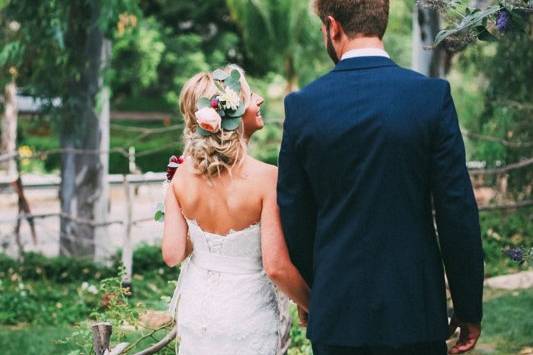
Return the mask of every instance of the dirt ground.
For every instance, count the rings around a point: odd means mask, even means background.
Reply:
[[[147,218],[152,218],[148,221],[136,224],[132,227],[132,242],[134,246],[143,243],[158,244],[162,236],[162,223],[157,222],[152,219],[158,202],[163,202],[163,185],[155,182],[154,184],[136,185],[135,192],[133,196],[133,220]],[[25,220],[22,224],[21,231],[21,241],[25,251],[36,251],[48,256],[55,256],[59,254],[59,217],[55,216],[36,220],[37,244],[32,243],[30,229]],[[17,198],[14,192],[0,194],[0,250],[14,257],[18,255],[18,249],[14,239],[14,233],[15,219],[17,215]],[[33,214],[60,212],[57,187],[26,190],[26,196]],[[125,225],[115,224],[108,227],[107,237],[97,241],[97,246],[100,250],[100,254],[109,256],[115,253],[121,247],[125,233]],[[122,185],[111,185],[110,190],[110,197],[111,205],[108,220],[124,220],[126,215],[125,192]]]

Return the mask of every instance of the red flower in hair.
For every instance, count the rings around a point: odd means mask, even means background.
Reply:
[[[166,178],[169,183],[172,179],[179,165],[183,163],[184,162],[184,158],[183,156],[177,157],[173,155],[169,158],[169,162],[166,169]]]

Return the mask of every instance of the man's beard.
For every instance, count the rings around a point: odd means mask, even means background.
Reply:
[[[327,52],[329,56],[336,65],[339,61],[339,59],[332,42],[330,32],[329,23],[326,29],[327,31],[326,47],[327,51]]]

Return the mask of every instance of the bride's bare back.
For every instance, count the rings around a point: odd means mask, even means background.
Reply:
[[[276,167],[263,163],[247,156],[241,165],[234,168],[231,175],[227,172],[210,180],[205,175],[195,175],[192,162],[188,159],[181,165],[172,182],[172,187],[181,208],[184,217],[196,221],[203,230],[220,235],[225,235],[233,230],[241,230],[261,221],[261,214],[265,195],[271,193],[275,186],[277,171]]]

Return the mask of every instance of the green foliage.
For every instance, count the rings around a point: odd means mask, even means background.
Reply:
[[[484,306],[484,319],[482,324],[483,332],[480,342],[485,342],[490,344],[494,344],[499,354],[507,354],[528,353],[520,351],[524,348],[533,346],[533,340],[531,336],[531,329],[533,329],[533,319],[528,311],[533,309],[533,289],[510,292],[488,300],[487,300]]]
[[[491,17],[495,16],[502,8],[498,5],[493,5],[483,10],[466,8],[464,15],[460,15],[461,19],[455,27],[443,30],[438,33],[435,39],[435,45],[440,44],[445,39],[451,36],[468,31],[473,31],[475,36],[482,40],[487,33],[489,33],[486,27],[487,20]],[[458,8],[452,4],[451,6],[455,15],[458,13]]]
[[[74,331],[63,342],[76,344],[78,350],[77,354],[89,354],[93,353],[90,327],[93,322],[106,322],[112,325],[114,342],[120,343],[125,340],[128,332],[125,330],[125,326],[133,326],[137,327],[139,315],[145,310],[141,303],[133,304],[128,297],[129,293],[127,289],[123,288],[121,282],[123,271],[120,271],[118,276],[105,279],[100,282],[98,294],[101,298],[100,306],[94,307],[90,315],[91,320],[83,320],[76,325]]]
[[[23,262],[19,262],[0,253],[0,320],[0,324],[16,324],[22,322],[36,324],[52,324],[73,323],[85,318],[100,319],[97,315],[90,315],[95,310],[100,310],[103,295],[117,287],[116,270],[120,270],[120,252],[115,258],[114,266],[106,267],[87,260],[65,257],[48,258],[34,253],[24,254]],[[170,295],[174,286],[170,282],[178,279],[179,269],[175,268],[170,269],[165,266],[158,246],[141,245],[133,253],[133,286],[135,299],[149,300],[148,303],[159,308],[163,307],[161,297]],[[115,301],[123,300],[121,296]]]
[[[526,248],[533,248],[533,241],[530,236],[533,230],[533,215],[531,211],[525,210],[516,211],[509,213],[501,212],[481,213],[480,220],[482,231],[483,248],[485,253],[486,271],[486,276],[494,276],[500,274],[505,274],[523,270],[528,266],[522,266],[503,255],[503,250],[510,247],[515,247],[522,246]]]
[[[0,326],[0,348],[4,355],[27,355],[64,354],[76,349],[75,344],[66,343],[68,344],[59,343],[58,340],[66,337],[73,332],[69,326],[52,326],[48,324],[47,325],[27,327],[23,325],[6,327],[7,326]]]
[[[3,280],[0,284],[0,324],[15,325],[21,323],[28,323],[37,325],[68,324],[76,322],[81,318],[85,317],[99,304],[99,300],[93,292],[95,285],[90,283],[57,283],[45,280],[37,281],[16,279],[15,274],[11,274],[11,278]],[[81,285],[89,285],[84,287]]]
[[[140,4],[145,17],[140,19],[139,30],[124,33],[123,38],[118,38],[117,46],[114,51],[112,88],[114,95],[113,106],[123,106],[124,101],[147,96],[157,96],[164,99],[164,108],[177,111],[179,93],[185,81],[200,71],[208,71],[231,62],[242,63],[243,55],[240,48],[240,39],[233,24],[229,19],[229,12],[223,0],[208,0],[197,3],[160,0],[155,2],[147,2]],[[152,107],[153,111],[161,108]]]
[[[157,134],[153,134],[146,136],[142,136],[142,134],[133,134],[126,130],[121,129],[122,126],[127,129],[129,127],[140,127],[161,129],[168,125],[168,123],[154,122],[147,122],[141,123],[137,121],[120,121],[112,128],[111,143],[111,148],[118,147],[126,149],[131,146],[135,147],[136,155],[136,165],[143,171],[161,172],[165,170],[169,156],[174,155],[182,151],[180,134],[181,130],[173,130],[163,131]],[[110,154],[110,173],[128,173],[128,159],[121,154]],[[169,123],[177,124],[173,119]],[[147,155],[151,150],[153,153]]]
[[[120,14],[124,13],[139,14],[136,0],[119,0],[92,2],[81,0],[40,1],[36,3],[29,0],[18,0],[9,2],[2,10],[0,40],[2,47],[0,54],[0,70],[5,74],[11,66],[17,68],[19,84],[37,96],[48,98],[60,97],[65,98],[71,95],[71,88],[67,83],[79,80],[83,66],[87,59],[87,53],[80,49],[85,43],[86,30],[92,20],[90,16],[92,6],[100,6],[99,17],[97,21],[102,31],[111,37],[114,28],[119,19]],[[19,23],[18,29],[14,31],[12,26],[6,26],[6,23]]]
[[[166,267],[162,257],[161,248],[158,246],[146,244],[142,244],[135,248],[133,255],[133,274],[144,275],[148,275],[154,273],[167,280],[176,280],[179,274],[179,269]],[[115,268],[119,266],[119,262],[121,253],[119,252],[116,257]]]
[[[306,84],[299,79],[305,78],[308,82],[309,76],[305,72],[312,69],[314,78],[319,73],[327,68],[325,63],[329,63],[322,45],[320,30],[320,22],[317,17],[310,13],[308,0],[284,1],[268,0],[262,1],[226,0],[233,19],[239,24],[247,52],[257,65],[261,65],[262,72],[273,71],[283,74],[288,83],[287,91],[292,90],[297,83]]]
[[[274,123],[272,124],[268,124],[260,131],[254,134],[250,143],[250,153],[256,158],[271,165],[277,165],[279,152],[279,145],[282,135],[281,127],[278,124]]]
[[[450,24],[448,28],[441,30],[437,35],[434,42],[435,47],[446,40],[456,41],[461,39],[467,44],[477,39],[481,41],[495,41],[502,37],[497,32],[527,32],[526,28],[528,24],[526,17],[529,12],[528,7],[528,0],[507,1],[503,0],[495,4],[482,9],[472,7],[471,2],[459,0],[445,2],[443,1],[439,2],[421,1],[423,4],[428,2],[430,7],[433,6],[442,11]],[[509,15],[509,19],[504,21],[499,18],[503,11]]]
[[[134,348],[130,349],[131,353],[151,344],[164,335],[169,325],[156,332],[145,328],[139,322],[139,316],[147,309],[165,309],[164,296],[170,296],[174,285],[167,281],[177,279],[176,269],[166,274],[162,265],[161,254],[158,246],[144,246],[136,249],[134,256],[133,298],[129,298],[121,286],[121,273],[105,279],[84,281],[80,278],[69,283],[53,281],[38,277],[23,279],[20,274],[14,277],[13,271],[1,277],[0,291],[0,346],[5,354],[19,354],[65,353],[76,350],[70,354],[91,354],[92,348],[91,321],[110,321],[113,326],[112,345],[124,341],[132,343],[143,338]],[[524,309],[532,308],[533,293],[529,290],[523,292],[503,293],[486,292],[484,333],[480,343],[495,347],[504,355],[518,351],[523,347],[532,346],[529,330],[532,326],[530,317],[524,316]],[[502,245],[506,244],[503,239],[513,243],[521,243],[516,235],[520,233],[522,225],[531,225],[531,217],[526,215],[518,217],[510,213],[504,221],[508,226],[503,228],[499,225],[502,216],[487,215],[482,223],[492,223],[490,233],[488,227],[483,230],[485,243],[496,241]],[[291,304],[290,311],[293,322],[290,332],[292,340],[288,355],[311,355],[310,341],[306,338],[306,329],[300,327],[295,306]],[[21,266],[2,257],[1,266],[19,270]],[[487,261],[491,265],[502,253],[495,252],[493,256],[489,255]],[[173,354],[172,345],[161,354]],[[17,348],[13,348],[13,341],[18,339]],[[32,341],[25,340],[31,332]],[[494,236],[499,233],[501,240]],[[74,325],[67,328],[65,324]]]
[[[123,121],[114,123],[111,132],[111,148],[121,148],[127,150],[130,146],[134,146],[137,154],[142,154],[136,158],[136,163],[142,171],[163,172],[168,161],[168,157],[181,151],[180,130],[169,130],[143,137],[139,132],[134,134],[121,128],[135,127],[154,128],[163,128],[169,123],[153,122]],[[34,153],[31,159],[23,159],[21,166],[24,172],[35,172],[40,170],[47,173],[59,170],[61,154],[51,154],[47,156],[39,156],[37,152],[41,151],[59,148],[59,142],[54,136],[54,122],[47,116],[20,119],[18,123],[18,147],[27,146]],[[109,157],[110,174],[117,174],[128,173],[128,159],[120,153],[112,152]],[[153,150],[158,150],[151,154],[144,154]],[[172,119],[171,124],[177,124]]]
[[[43,280],[59,283],[67,283],[84,280],[98,280],[110,276],[114,273],[112,269],[93,263],[91,260],[78,258],[76,259],[64,257],[54,257],[50,258],[36,253],[31,252],[24,254],[22,263],[3,255],[5,254],[0,254],[0,279],[27,280]]]
[[[533,69],[530,64],[533,60],[533,47],[530,35],[521,33],[515,33],[494,43],[470,48],[465,52],[460,61],[461,70],[472,74],[477,81],[486,84],[482,86],[481,101],[467,107],[478,106],[473,116],[468,123],[467,128],[474,132],[512,142],[518,143],[517,147],[493,142],[477,141],[470,148],[473,159],[487,161],[490,167],[494,167],[499,160],[501,164],[509,164],[531,156],[533,150],[530,144],[533,140],[533,126],[531,122],[533,111],[533,81],[523,79],[533,77]],[[511,172],[509,176],[509,187],[515,198],[526,198],[532,194],[528,189],[533,178],[533,169],[527,168]]]
[[[295,305],[291,304],[289,309],[291,314],[292,324],[290,331],[291,344],[288,351],[288,355],[305,355],[312,354],[311,343],[306,337],[306,328],[301,328],[299,321],[297,309]]]
[[[415,5],[415,0],[405,0],[403,1],[390,1],[389,21],[384,39],[385,48],[393,60],[400,65],[406,67],[410,67],[412,46],[412,12]]]
[[[110,78],[110,83],[115,92],[124,95],[139,96],[141,90],[150,87],[150,85],[157,84],[158,74],[158,68],[161,62],[166,48],[163,39],[161,25],[153,18],[149,18],[144,20],[137,26],[116,34],[116,39],[113,45],[113,51]]]

